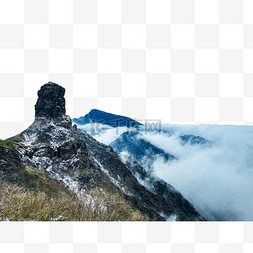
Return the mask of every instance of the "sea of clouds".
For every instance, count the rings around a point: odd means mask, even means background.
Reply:
[[[158,132],[143,132],[143,138],[168,153],[178,158],[172,162],[166,162],[158,156],[153,165],[153,173],[175,187],[187,199],[192,203],[199,213],[209,220],[249,220],[253,221],[253,126],[192,125],[162,125],[163,132],[159,134]],[[93,134],[96,139],[108,145],[117,138],[122,133],[128,129],[119,127],[118,130],[104,125],[101,129],[107,132],[102,132]],[[182,145],[178,136],[187,134],[190,134],[202,137],[213,142],[212,146],[208,147],[203,145]],[[84,130],[89,131],[88,124]]]
[[[162,128],[172,135],[166,134],[159,135],[152,133],[143,136],[154,145],[173,155],[178,159],[171,163],[167,163],[160,159],[156,160],[153,166],[154,173],[159,177],[171,184],[182,193],[184,197],[190,201],[200,213],[209,220],[253,220],[253,127],[245,126],[220,126],[210,125],[194,126],[166,125]],[[181,145],[177,135],[192,134],[213,141],[212,147],[205,147],[202,145]]]

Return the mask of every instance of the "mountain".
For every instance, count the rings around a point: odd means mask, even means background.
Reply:
[[[165,162],[169,163],[178,160],[177,158],[170,154],[165,152],[161,149],[155,146],[145,139],[144,133],[137,131],[127,131],[123,133],[115,140],[109,144],[112,148],[120,154],[122,159],[126,165],[132,172],[139,182],[152,192],[158,195],[164,197],[168,201],[177,205],[184,209],[188,210],[188,205],[189,201],[185,202],[180,192],[176,190],[173,186],[169,184],[162,179],[156,176],[153,169],[153,165],[156,159],[161,159]],[[179,142],[183,145],[189,144],[190,145],[200,145],[204,148],[205,147],[209,147],[213,144],[211,143],[212,142],[198,136],[190,135],[184,135],[182,136],[178,136]],[[161,134],[165,134],[168,135],[168,133],[161,132]]]
[[[115,140],[109,144],[114,150],[120,153],[125,152],[134,160],[143,167],[147,170],[151,169],[153,163],[158,157],[163,158],[165,162],[172,161],[177,158],[170,154],[166,153],[161,149],[152,144],[146,140],[145,141],[144,135],[141,131],[137,131],[131,130],[133,131],[127,131],[123,133]],[[189,135],[183,135],[178,137],[182,146],[187,144],[192,145],[200,145],[203,147],[210,147],[212,144],[212,142],[203,138],[199,136]],[[160,133],[164,134],[163,132]]]
[[[193,145],[202,145],[204,148],[204,146],[208,147],[212,146],[212,142],[203,138],[199,136],[189,135],[182,135],[184,136],[179,136],[182,145],[188,144]]]
[[[177,195],[177,199],[174,201],[169,200],[162,196],[152,192],[139,183],[128,166],[122,161],[118,154],[112,148],[101,143],[82,130],[73,125],[70,117],[65,114],[65,89],[57,84],[50,82],[41,87],[38,93],[38,98],[35,108],[35,119],[31,126],[19,134],[5,141],[0,141],[0,182],[15,183],[23,187],[40,191],[44,191],[53,194],[62,191],[69,195],[75,194],[77,196],[84,192],[89,192],[91,189],[98,188],[107,193],[108,192],[119,194],[129,205],[134,210],[139,210],[143,215],[147,215],[152,220],[165,220],[172,216],[176,215],[177,220],[203,220],[191,204],[180,194]],[[138,164],[138,170],[142,169]],[[184,203],[183,207],[180,203]]]
[[[139,132],[135,131],[127,131],[123,133],[117,138],[117,139],[110,144],[108,145],[110,146],[116,151],[120,153],[121,152],[127,152],[132,159],[145,168],[150,169],[154,161],[157,156],[161,157],[166,161],[172,160],[176,158],[170,154],[166,153],[161,149],[153,145],[149,142],[143,139],[143,134]]]
[[[134,175],[140,183],[141,183],[148,189],[152,192],[164,198],[171,203],[177,206],[180,206],[180,209],[185,211],[188,210],[189,212],[189,202],[183,198],[180,192],[179,192],[171,185],[167,183],[153,174],[152,167],[155,159],[159,157],[167,162],[172,161],[177,159],[170,154],[166,153],[161,149],[153,145],[149,142],[143,139],[143,134],[139,132],[133,131],[127,131],[120,135],[121,136],[114,141],[109,145],[116,151],[121,153],[121,157],[124,162],[129,169]],[[192,215],[196,215],[195,211],[193,211]]]
[[[103,125],[107,125],[113,127],[124,127],[133,128],[138,130],[142,130],[138,127],[143,126],[143,125],[133,119],[121,115],[117,115],[96,109],[92,109],[89,113],[84,116],[77,118],[72,119],[74,124],[80,125],[84,125],[92,123],[99,123]],[[193,145],[200,145],[208,147],[212,146],[212,142],[201,137],[188,134],[189,135],[185,135],[179,136],[180,141],[182,145],[188,144]],[[145,153],[151,144],[146,142],[145,148],[142,148],[142,152],[139,148],[137,152],[132,152],[133,157],[138,153],[138,157],[143,157],[143,153]],[[120,137],[117,143],[112,144],[115,149],[117,145],[117,151],[121,152],[123,149],[122,142],[119,146],[120,139],[125,138],[127,134],[124,136]],[[152,150],[155,154],[164,152],[162,150],[152,145]],[[126,137],[129,138],[133,137],[132,140],[139,135],[134,133],[133,132]],[[91,135],[94,136],[98,134],[95,130],[90,132]],[[169,134],[165,131],[160,130],[159,132],[162,133]],[[125,149],[128,144],[124,144]],[[139,140],[142,142],[145,140]]]
[[[73,121],[74,123],[79,125],[83,125],[91,123],[99,123],[104,125],[108,125],[112,127],[119,127],[117,126],[124,127],[122,126],[129,127],[137,127],[143,125],[138,122],[128,117],[117,115],[105,112],[100,110],[94,109],[92,109],[89,113],[84,116],[78,118],[74,118]]]
[[[127,155],[122,155],[122,159],[127,167],[134,175],[138,180],[141,183],[149,190],[155,194],[159,196],[164,198],[167,201],[173,205],[180,207],[180,210],[191,214],[192,217],[197,216],[197,212],[191,208],[191,204],[184,198],[180,192],[176,190],[173,186],[167,183],[163,180],[159,178],[152,173],[152,170],[147,170],[142,167],[129,156]],[[177,212],[175,212],[174,217],[177,218]]]

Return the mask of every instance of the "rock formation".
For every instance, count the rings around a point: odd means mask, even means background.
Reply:
[[[52,82],[48,82],[42,86],[38,92],[38,97],[37,101],[35,105],[35,120],[34,124],[45,124],[49,122],[47,121],[52,121],[55,125],[60,126],[67,128],[72,128],[72,122],[71,118],[67,115],[66,114],[65,103],[65,99],[64,97],[65,93],[65,89],[61,86],[57,84]]]
[[[65,89],[56,83],[49,82],[42,86],[38,92],[38,98],[37,102],[35,106],[35,118],[40,117],[57,118],[62,116],[66,114],[65,103],[65,99],[64,97],[65,93]]]

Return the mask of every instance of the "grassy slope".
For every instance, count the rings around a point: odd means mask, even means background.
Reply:
[[[73,192],[67,189],[63,183],[49,177],[47,172],[43,173],[38,171],[28,169],[23,166],[20,160],[19,154],[16,150],[17,146],[21,147],[23,146],[12,140],[4,141],[0,140],[0,220],[7,220],[22,221],[26,220],[45,221],[56,220],[79,221],[107,221],[140,220],[148,220],[148,216],[143,216],[140,212],[132,209],[126,201],[107,182],[103,188],[104,193],[97,189],[89,190],[88,195],[83,195],[78,198]]]

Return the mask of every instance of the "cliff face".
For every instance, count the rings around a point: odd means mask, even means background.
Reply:
[[[25,168],[28,171],[33,171],[42,175],[46,175],[56,182],[63,184],[69,189],[77,193],[96,187],[116,192],[123,196],[133,208],[139,209],[143,214],[147,214],[152,220],[167,220],[171,215],[176,216],[178,220],[203,220],[190,203],[179,193],[174,201],[159,194],[152,193],[143,186],[139,184],[130,169],[112,148],[97,141],[84,131],[72,126],[72,121],[70,117],[65,114],[65,101],[64,97],[65,89],[58,85],[53,83],[48,83],[42,86],[38,94],[38,100],[35,106],[35,120],[31,126],[18,135],[13,137],[8,140],[14,146],[0,148],[0,155],[1,173],[5,175],[5,180],[10,180],[13,167],[16,170]]]

